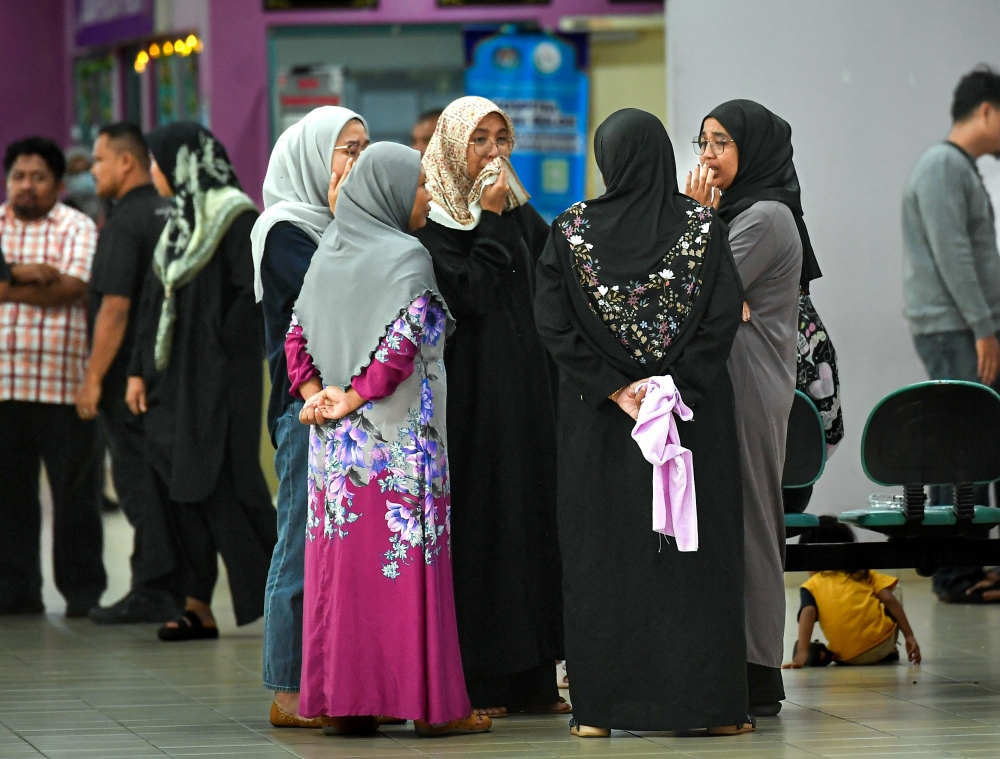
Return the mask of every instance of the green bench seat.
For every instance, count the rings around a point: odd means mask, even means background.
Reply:
[[[895,509],[860,509],[842,512],[837,521],[862,528],[873,529],[892,527],[902,527],[907,524],[904,511]],[[922,525],[928,527],[956,526],[956,520],[953,507],[946,506],[929,506],[925,507]],[[972,525],[1000,525],[1000,508],[976,505]],[[786,515],[786,526],[790,515]]]
[[[786,528],[805,529],[818,526],[819,522],[817,515],[801,513],[802,514],[785,514],[785,524]]]
[[[817,516],[812,514],[799,513],[797,514],[785,514],[785,530],[786,538],[798,536],[807,530],[819,526],[819,520]]]

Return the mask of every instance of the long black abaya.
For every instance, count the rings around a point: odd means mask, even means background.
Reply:
[[[513,709],[552,704],[557,698],[554,661],[562,656],[562,616],[560,562],[556,531],[555,417],[549,359],[537,335],[532,310],[535,263],[549,229],[533,207],[523,206],[500,215],[485,211],[477,228],[467,231],[448,228],[431,221],[416,234],[432,256],[438,285],[457,324],[445,351],[448,386],[447,424],[452,505],[452,556],[459,640],[470,699],[475,708],[505,707]]]
[[[725,364],[739,323],[742,291],[724,230],[714,215],[677,195],[669,139],[653,116],[630,110],[610,117],[611,128],[598,131],[597,156],[610,190],[603,198],[578,206],[557,220],[537,270],[536,319],[541,336],[560,369],[558,420],[558,521],[563,564],[566,652],[576,720],[582,725],[635,730],[677,730],[742,724],[747,715],[743,589],[743,514],[733,390]],[[652,468],[630,436],[634,420],[607,397],[629,382],[664,373],[671,375],[695,419],[679,423],[680,443],[692,451],[697,499],[699,546],[696,552],[679,552],[673,540],[652,532]],[[685,317],[673,326],[621,322],[599,302],[610,290],[601,275],[641,284],[666,271],[664,293],[679,279],[662,262],[684,263],[696,244],[704,247],[695,281],[697,294],[684,305],[687,285],[669,295]],[[665,333],[662,358],[643,352],[647,343]],[[627,214],[633,207],[644,214],[645,225],[628,224]],[[619,294],[627,288],[639,304],[650,293],[622,283]],[[595,257],[581,269],[574,255]],[[594,286],[585,294],[581,275]]]
[[[247,211],[234,219],[211,260],[190,283],[174,293],[177,313],[170,361],[163,371],[156,370],[154,356],[156,328],[164,296],[164,288],[152,270],[147,277],[141,302],[130,374],[142,377],[146,383],[148,410],[143,419],[149,464],[170,504],[201,504],[212,532],[211,536],[227,567],[237,624],[249,623],[262,615],[264,587],[276,538],[276,516],[259,462],[263,374],[262,313],[254,299],[250,231],[258,214]]]

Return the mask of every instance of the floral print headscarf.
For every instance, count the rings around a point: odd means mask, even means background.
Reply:
[[[190,283],[210,261],[232,222],[243,212],[257,210],[253,202],[242,190],[224,147],[209,130],[194,122],[176,122],[151,131],[146,138],[152,155],[174,194],[173,205],[153,255],[153,271],[163,284],[164,296],[156,337],[155,360],[157,370],[165,369],[169,361],[176,317],[175,292]]]
[[[484,188],[495,182],[502,168],[506,167],[510,189],[504,210],[508,211],[526,203],[530,198],[507,158],[499,156],[488,164],[474,181],[468,175],[467,151],[471,135],[485,116],[495,112],[504,119],[512,140],[514,136],[514,126],[508,115],[490,100],[476,96],[465,96],[454,101],[442,112],[423,159],[428,189],[431,195],[432,208],[430,218],[448,227],[468,230],[477,227],[481,213],[479,202]]]

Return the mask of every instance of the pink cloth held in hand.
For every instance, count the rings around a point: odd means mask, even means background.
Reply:
[[[667,375],[650,378],[646,384],[646,392],[632,434],[647,461],[653,464],[653,489],[652,520],[654,532],[675,537],[679,551],[696,551],[698,547],[698,528],[692,452],[680,445],[675,413],[683,422],[692,419],[694,414],[684,403],[671,377]]]

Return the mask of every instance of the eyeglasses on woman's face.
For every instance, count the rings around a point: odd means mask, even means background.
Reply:
[[[514,146],[514,140],[508,137],[499,137],[495,142],[487,137],[477,137],[470,140],[469,144],[473,146],[474,151],[477,156],[481,158],[488,156],[492,151],[493,147],[495,146],[499,154],[506,157],[510,155]]]
[[[695,153],[700,156],[705,154],[706,150],[710,149],[714,155],[718,156],[723,154],[727,144],[735,143],[732,139],[715,138],[710,140],[703,138],[697,138],[692,141],[692,145]]]
[[[350,157],[355,159],[366,149],[371,145],[370,140],[363,143],[354,141],[352,141],[342,146],[335,146],[334,151],[341,150],[347,151],[347,152]]]

